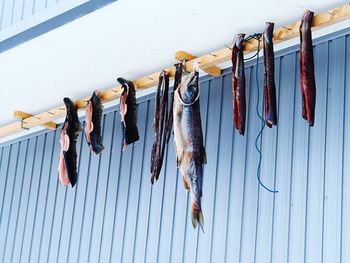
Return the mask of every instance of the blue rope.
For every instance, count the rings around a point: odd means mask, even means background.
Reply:
[[[256,79],[257,99],[256,106],[256,112],[258,117],[261,121],[261,128],[256,138],[255,143],[255,148],[257,151],[259,155],[259,160],[256,175],[260,186],[261,186],[266,190],[272,193],[276,193],[279,191],[275,190],[272,190],[265,186],[261,180],[260,175],[261,170],[262,154],[261,150],[262,148],[262,134],[265,127],[265,121],[262,115],[259,110],[259,103],[260,99],[259,90],[258,69],[259,60],[260,42],[261,34],[255,34],[250,36],[245,40],[249,39],[254,38],[259,41],[258,42],[258,47],[257,52],[253,57],[257,56],[256,61],[256,71],[255,75]]]

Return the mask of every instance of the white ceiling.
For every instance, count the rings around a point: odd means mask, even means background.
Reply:
[[[264,29],[265,21],[274,21],[277,27],[299,20],[306,8],[317,13],[338,6],[343,5],[346,1],[332,0],[264,0],[239,1],[229,0],[166,0],[120,0],[112,4],[14,48],[0,54],[0,83],[2,99],[0,105],[0,126],[13,121],[12,112],[19,109],[34,114],[61,105],[63,97],[68,96],[75,99],[88,95],[95,89],[105,89],[115,85],[117,76],[133,79],[157,71],[174,63],[175,50],[184,50],[197,55],[221,48],[230,43],[235,33],[244,32],[248,33],[260,32]]]

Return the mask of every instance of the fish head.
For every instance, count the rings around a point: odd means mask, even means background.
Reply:
[[[187,103],[191,103],[195,101],[198,96],[199,90],[199,72],[195,71],[194,71],[189,74],[181,85],[180,92],[181,97],[184,102]]]

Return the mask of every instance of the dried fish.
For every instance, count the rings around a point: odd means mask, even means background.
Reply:
[[[232,86],[233,96],[233,100],[234,122],[234,127],[238,130],[239,134],[244,135],[245,130],[246,112],[246,105],[245,84],[244,61],[243,50],[243,46],[244,38],[245,34],[237,34],[234,39],[234,45],[232,51],[232,58],[231,56],[232,64],[232,80],[233,88]]]
[[[181,172],[185,188],[190,192],[192,212],[191,215],[193,228],[199,224],[203,231],[204,220],[201,207],[203,175],[203,164],[207,163],[206,152],[203,143],[203,136],[201,123],[199,97],[200,93],[199,88],[199,73],[195,70],[187,77],[175,91],[175,96],[173,112],[174,118],[174,140],[177,159],[177,165]]]
[[[273,41],[273,37],[274,23],[267,22],[265,30],[263,36],[264,58],[264,81],[265,113],[265,117],[266,125],[271,128],[273,125],[277,125],[277,119],[276,96],[276,90],[274,76],[274,56]]]
[[[129,144],[133,143],[139,140],[139,135],[137,125],[137,120],[136,109],[137,105],[136,100],[136,94],[135,87],[133,82],[120,77],[116,80],[122,85],[123,91],[120,100],[120,111],[121,119],[123,126],[123,150],[125,150]]]
[[[101,128],[102,112],[102,106],[100,97],[102,93],[98,91],[94,91],[91,98],[88,102],[86,108],[86,123],[85,132],[88,144],[89,144],[91,151],[96,152],[94,153],[99,154],[104,148],[103,144],[102,143]]]
[[[156,101],[154,119],[153,125],[154,133],[154,140],[152,148],[151,165],[151,180],[152,184],[158,180],[162,165],[163,161],[164,154],[167,142],[166,133],[166,126],[168,122],[169,118],[168,104],[169,82],[169,77],[168,72],[162,71],[159,77],[159,82],[156,95]]]
[[[64,98],[64,102],[66,107],[67,114],[64,122],[60,137],[60,142],[61,148],[59,164],[58,170],[59,172],[59,180],[61,184],[65,186],[70,183],[73,188],[76,183],[77,179],[77,157],[76,146],[77,138],[79,134],[82,129],[78,117],[77,113],[77,109],[73,102],[68,98]]]
[[[302,115],[305,120],[309,123],[309,126],[313,126],[314,122],[316,99],[316,88],[314,72],[314,66],[313,49],[311,27],[314,13],[308,10],[307,10],[303,16],[299,30],[300,32],[300,83],[302,98]]]

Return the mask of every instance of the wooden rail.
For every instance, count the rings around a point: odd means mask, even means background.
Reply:
[[[66,111],[64,105],[24,119],[23,122],[19,121],[0,127],[0,138],[1,138],[20,132],[25,128],[29,129],[52,121],[65,115]],[[327,12],[321,13],[314,16],[312,29],[314,30],[328,26],[350,18],[350,4],[346,4],[346,5],[332,9]],[[231,56],[231,50],[228,48],[224,48],[196,58],[196,59],[201,68],[204,69],[212,68],[221,63],[230,60]],[[299,34],[299,30],[300,20],[295,23],[285,26],[279,29],[274,32],[274,43],[278,43],[284,41],[297,37]],[[143,90],[157,85],[158,79],[160,72],[156,72],[147,76],[137,79],[133,81],[136,86],[137,90]],[[102,102],[114,100],[120,97],[122,91],[119,84],[118,86],[102,91]],[[245,53],[257,51],[258,41],[253,39],[250,41],[245,43],[244,47]],[[86,97],[75,102],[78,108],[81,109],[85,108],[86,102],[90,97]],[[185,63],[185,71],[193,71],[193,60],[190,60]],[[175,67],[171,67],[164,70],[170,73],[170,77],[174,77],[175,73]]]

